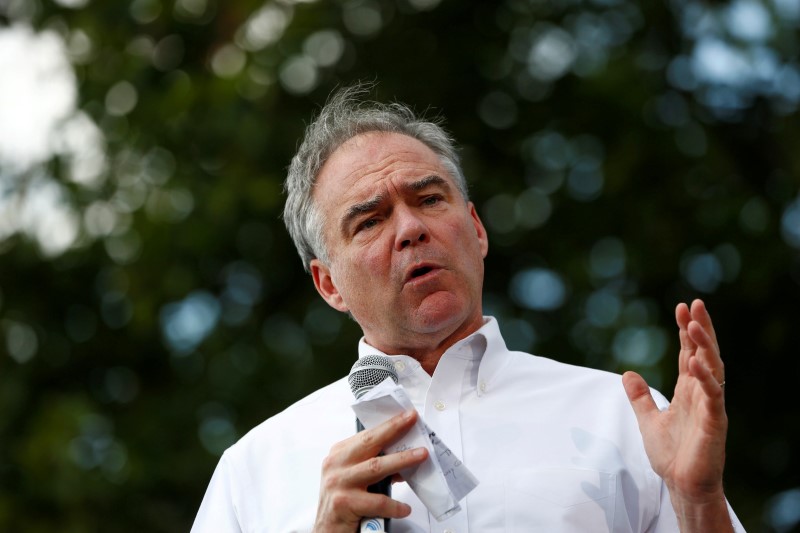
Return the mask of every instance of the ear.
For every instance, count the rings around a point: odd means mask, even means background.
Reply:
[[[488,236],[481,220],[478,214],[474,204],[470,201],[468,205],[469,206],[470,214],[480,245],[482,256],[485,258],[488,252]]]
[[[317,259],[313,259],[310,264],[310,269],[314,284],[316,289],[320,295],[332,308],[345,313],[349,310],[335,284],[331,273],[330,268]]]

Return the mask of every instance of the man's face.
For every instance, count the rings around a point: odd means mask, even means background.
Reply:
[[[471,202],[466,202],[436,154],[421,142],[402,134],[371,132],[351,138],[333,153],[319,172],[313,196],[326,221],[323,232],[330,259],[329,266],[317,260],[312,261],[311,270],[317,290],[332,307],[352,314],[364,332],[367,342],[385,352],[415,355],[437,351],[480,327],[482,323],[481,295],[484,269],[483,260],[489,248],[485,230]]]

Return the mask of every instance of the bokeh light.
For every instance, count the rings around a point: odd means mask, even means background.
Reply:
[[[790,531],[798,527],[796,434],[790,405],[763,391],[792,390],[800,282],[800,205],[795,115],[800,104],[799,4],[796,0],[539,2],[514,0],[477,4],[423,0],[272,1],[136,0],[116,5],[80,0],[9,0],[0,6],[0,130],[0,465],[0,529],[93,531],[112,521],[132,530],[187,530],[218,456],[250,428],[316,388],[341,377],[351,365],[360,331],[355,323],[320,300],[298,260],[280,219],[283,176],[305,125],[335,87],[374,79],[376,99],[405,101],[428,116],[441,116],[459,144],[473,199],[489,234],[483,312],[497,317],[508,347],[615,372],[636,370],[669,398],[678,344],[673,315],[675,303],[703,297],[712,313],[726,363],[730,425],[725,490],[749,530]]]

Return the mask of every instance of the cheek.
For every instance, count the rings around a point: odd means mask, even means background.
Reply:
[[[374,284],[382,284],[385,260],[377,253],[371,252],[368,250],[362,250],[362,253],[357,254],[347,258],[340,262],[335,274],[338,280],[340,289],[344,292],[354,295],[373,291],[370,287]]]
[[[449,236],[452,249],[458,250],[458,261],[467,272],[468,277],[477,276],[481,279],[483,278],[484,260],[484,255],[480,240],[478,239],[473,226],[469,225],[465,230],[464,226],[459,225],[450,227]]]
[[[376,240],[368,245],[363,247],[353,256],[351,266],[363,275],[373,276],[381,274],[386,268],[386,266],[390,260],[386,253],[386,248],[380,240]]]

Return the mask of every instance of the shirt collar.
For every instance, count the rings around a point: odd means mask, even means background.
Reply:
[[[493,380],[497,373],[508,361],[508,357],[503,356],[509,352],[500,331],[496,318],[489,316],[485,316],[483,326],[471,334],[453,344],[441,357],[450,356],[474,359],[479,366],[476,386],[478,395],[488,392],[491,388]],[[387,354],[373,347],[362,337],[359,342],[358,347],[359,358],[369,355],[385,355],[392,360],[401,377],[415,371],[420,366],[418,362],[407,355],[395,354]]]

